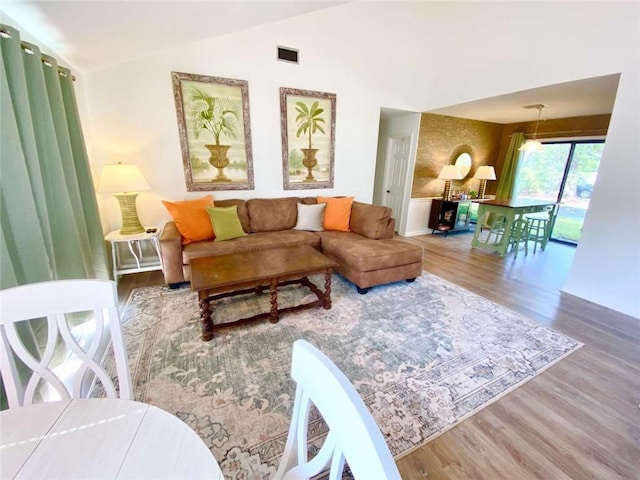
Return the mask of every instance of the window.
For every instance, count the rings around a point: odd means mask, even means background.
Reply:
[[[589,140],[587,141],[564,141],[544,143],[544,150],[525,153],[519,168],[516,185],[516,198],[526,198],[540,200],[549,200],[561,203],[551,234],[551,239],[578,244],[583,223],[597,177],[597,173],[605,140]]]

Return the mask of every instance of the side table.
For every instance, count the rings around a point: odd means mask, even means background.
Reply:
[[[114,281],[120,275],[131,273],[137,273],[162,269],[162,258],[160,250],[160,229],[155,227],[145,227],[145,232],[137,234],[123,235],[117,230],[110,232],[105,236],[105,240],[111,243]],[[144,241],[150,241],[154,248],[157,255],[158,259],[146,260],[143,259],[141,244]],[[135,263],[122,263],[118,251],[117,243],[126,243]],[[156,228],[156,231],[147,233],[147,230]]]

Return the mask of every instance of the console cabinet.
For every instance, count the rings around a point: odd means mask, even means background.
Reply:
[[[450,231],[461,231],[470,229],[471,209],[471,201],[465,200],[459,200],[447,201],[440,199],[434,199],[432,202],[428,227],[432,229],[432,233],[443,232],[446,234]]]

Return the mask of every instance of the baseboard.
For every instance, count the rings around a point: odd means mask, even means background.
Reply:
[[[428,229],[420,229],[407,232],[399,233],[398,233],[400,236],[407,237],[422,235],[427,234],[432,234],[432,230],[427,228]]]

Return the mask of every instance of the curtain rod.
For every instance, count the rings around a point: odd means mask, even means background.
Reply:
[[[31,55],[35,54],[35,49],[40,49],[35,45],[25,41],[21,41],[21,47],[26,53]],[[44,65],[48,67],[53,67],[56,60],[52,57],[48,55],[41,53],[41,60]],[[58,74],[65,77],[70,76],[73,81],[76,81],[76,78],[71,72],[68,68],[58,66]],[[11,32],[3,27],[0,27],[0,37],[5,38],[12,38]]]
[[[552,137],[559,135],[574,134],[579,134],[586,135],[584,134],[593,135],[606,135],[609,129],[603,128],[598,129],[571,130],[565,131],[549,131],[542,133],[538,132],[537,138],[541,138]],[[525,133],[523,136],[533,138],[534,135],[531,133]]]

